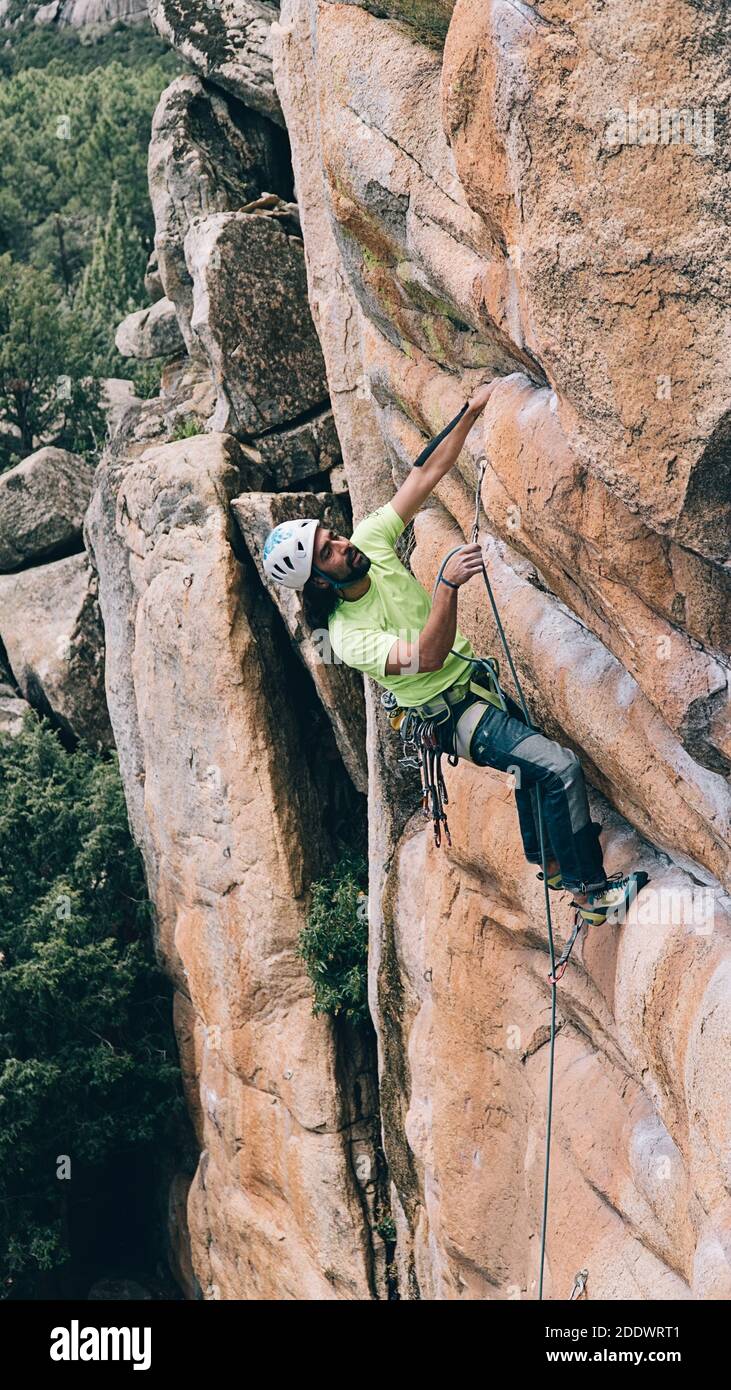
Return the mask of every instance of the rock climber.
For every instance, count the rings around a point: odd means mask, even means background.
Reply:
[[[268,534],[262,555],[267,578],[302,592],[310,629],[328,632],[331,650],[340,661],[368,675],[392,694],[401,711],[415,709],[422,719],[448,714],[438,726],[441,751],[512,775],[524,853],[531,864],[542,865],[535,802],[535,787],[541,786],[549,888],[569,891],[584,924],[619,921],[648,877],[643,872],[606,876],[597,823],[591,819],[583,772],[577,755],[527,723],[520,706],[500,688],[496,661],[478,658],[457,626],[458,591],[481,571],[484,563],[480,543],[465,543],[443,568],[433,601],[397,556],[395,542],[441,480],[457,462],[467,436],[487,404],[499,378],[478,387],[458,416],[425,450],[391,500],[364,517],[347,538],[313,517],[280,523]]]

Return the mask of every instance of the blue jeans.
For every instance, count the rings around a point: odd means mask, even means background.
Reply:
[[[488,766],[513,775],[520,831],[526,858],[532,864],[541,865],[540,840],[535,802],[537,786],[541,788],[546,858],[558,860],[565,887],[578,892],[602,889],[607,883],[596,823],[592,822],[582,768],[576,754],[527,725],[520,706],[506,694],[507,714],[487,703],[470,741],[469,761],[479,766]],[[454,752],[450,720],[439,726],[440,745],[446,753]],[[479,696],[471,693],[453,707],[454,723]]]

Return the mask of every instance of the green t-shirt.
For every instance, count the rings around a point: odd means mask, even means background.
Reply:
[[[469,671],[468,663],[452,653],[448,654],[441,668],[434,671],[396,674],[384,674],[389,653],[396,640],[414,641],[425,625],[431,611],[431,599],[417,580],[409,573],[396,554],[393,544],[404,529],[404,522],[389,502],[362,519],[351,535],[352,543],[370,558],[370,588],[359,600],[342,599],[328,619],[328,629],[332,651],[344,663],[369,675],[394,694],[402,707],[420,705],[445,689]],[[475,656],[471,644],[457,629],[453,646],[467,657]]]

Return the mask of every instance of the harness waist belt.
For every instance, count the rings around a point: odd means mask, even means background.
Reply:
[[[474,693],[501,710],[507,712],[507,707],[498,681],[499,669],[496,658],[475,658],[472,664],[473,670],[476,666],[485,675],[480,677],[468,676],[457,681],[426,702],[416,707],[417,712],[421,718],[431,718],[449,711],[451,706],[457,704],[464,699],[469,692]]]

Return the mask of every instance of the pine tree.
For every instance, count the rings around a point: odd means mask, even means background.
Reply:
[[[95,375],[119,375],[121,360],[114,347],[114,334],[117,324],[127,315],[139,307],[144,295],[143,285],[147,254],[142,238],[120,196],[119,186],[115,180],[112,186],[109,209],[106,218],[98,220],[90,261],[84,272],[74,305],[83,316],[93,343]]]
[[[10,254],[0,256],[0,472],[43,444],[55,444],[92,457],[104,439],[106,425],[99,401],[99,384],[90,377],[91,350],[82,321],[58,289],[49,272],[14,262]]]
[[[110,1165],[141,1160],[151,1176],[156,1162],[178,1146],[184,1112],[172,1018],[171,987],[156,964],[151,932],[152,910],[147,898],[140,855],[132,841],[116,758],[103,763],[84,745],[67,754],[49,723],[28,716],[18,737],[0,734],[0,1061],[0,1299],[39,1297],[49,1276],[57,1277],[74,1261],[78,1214],[108,1185]],[[59,1181],[60,1156],[67,1156],[72,1181]]]

